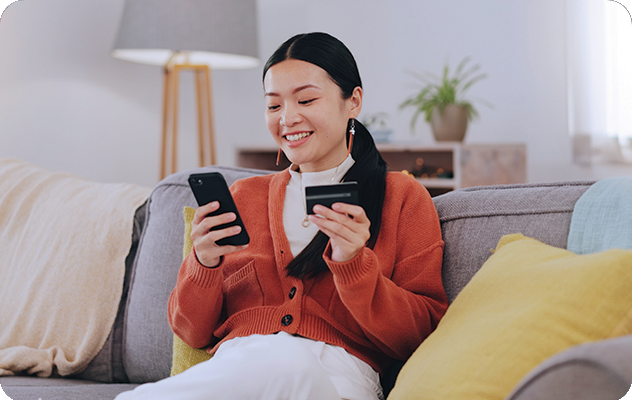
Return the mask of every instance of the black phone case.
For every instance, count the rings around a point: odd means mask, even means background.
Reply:
[[[308,214],[314,214],[313,209],[314,205],[319,204],[331,208],[332,204],[337,202],[358,205],[358,186],[357,182],[344,182],[337,184],[305,187],[306,210]]]
[[[219,201],[221,207],[216,211],[208,215],[211,216],[230,212],[234,212],[237,217],[235,221],[226,224],[218,225],[210,230],[217,230],[236,225],[241,226],[241,232],[233,236],[224,238],[215,242],[219,245],[231,245],[238,246],[248,244],[250,240],[248,233],[235,204],[224,177],[220,173],[212,172],[210,173],[190,174],[188,181],[199,206],[205,205],[213,201]]]

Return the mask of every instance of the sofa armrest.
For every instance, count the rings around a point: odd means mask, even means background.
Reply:
[[[566,400],[609,400],[622,398],[630,389],[632,382],[632,335],[585,344],[573,347],[556,355],[545,361],[523,378],[506,400],[543,400],[547,399]]]

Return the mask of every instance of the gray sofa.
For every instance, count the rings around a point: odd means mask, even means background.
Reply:
[[[226,167],[208,167],[173,174],[156,186],[147,202],[136,212],[133,244],[127,259],[125,286],[117,318],[104,347],[84,372],[72,377],[41,378],[21,376],[0,378],[0,384],[8,396],[15,400],[34,400],[113,399],[116,395],[141,383],[158,380],[170,375],[172,344],[172,333],[167,322],[166,311],[168,297],[175,283],[182,256],[183,234],[182,207],[196,205],[187,183],[187,177],[191,172],[217,171],[223,173],[229,184],[238,179],[268,172]],[[487,249],[493,248],[502,235],[519,232],[554,246],[565,248],[574,204],[591,182],[565,182],[561,183],[481,187],[458,190],[434,198],[446,243],[443,274],[446,291],[451,302],[491,254]],[[549,359],[525,378],[510,396],[511,400],[558,399],[619,399],[627,392],[632,381],[632,335],[572,348]],[[397,371],[395,367],[383,376],[385,389],[393,385]]]

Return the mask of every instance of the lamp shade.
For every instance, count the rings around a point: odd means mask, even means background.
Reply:
[[[121,22],[111,56],[128,61],[164,66],[173,56],[176,63],[184,63],[184,57],[190,64],[205,64],[214,69],[231,69],[250,68],[258,66],[256,0],[126,0]]]

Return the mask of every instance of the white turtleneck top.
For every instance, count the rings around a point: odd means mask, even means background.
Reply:
[[[306,228],[302,224],[306,216],[305,187],[309,186],[326,185],[340,182],[343,177],[355,162],[350,154],[338,167],[323,171],[315,172],[298,172],[298,165],[291,164],[290,171],[291,176],[286,191],[284,202],[283,217],[283,221],[285,232],[289,242],[292,253],[296,257],[311,241],[318,231],[318,227],[311,222]]]

